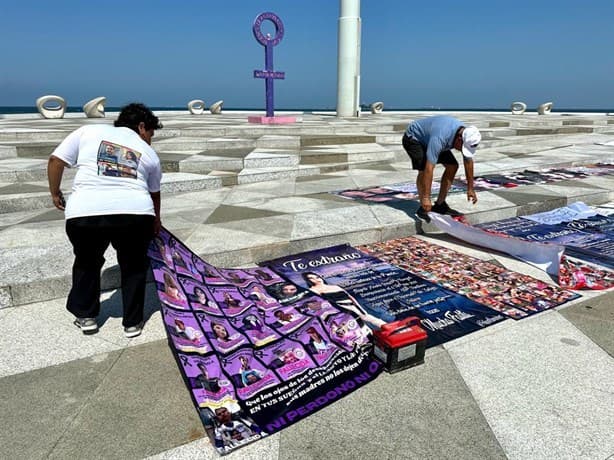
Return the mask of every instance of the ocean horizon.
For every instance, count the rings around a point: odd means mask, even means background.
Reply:
[[[497,107],[493,108],[483,107],[385,107],[385,111],[431,111],[454,112],[474,112],[478,111],[489,112],[510,112],[510,107]],[[21,114],[38,113],[36,106],[0,106],[0,114],[6,115],[13,114]],[[602,108],[557,108],[553,107],[552,112],[593,113],[607,113],[614,112],[614,109]],[[337,107],[299,108],[291,107],[287,108],[283,107],[277,107],[276,110],[281,111],[314,112],[331,111],[335,111]],[[187,106],[149,106],[154,111],[187,111]],[[264,107],[224,107],[224,110],[233,111],[265,111]],[[67,113],[82,113],[83,109],[79,106],[69,106],[66,110]],[[105,107],[105,112],[115,112],[120,111],[121,107]],[[370,110],[368,105],[361,105],[361,108],[364,112]]]

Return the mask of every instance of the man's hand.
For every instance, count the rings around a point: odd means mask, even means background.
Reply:
[[[472,204],[476,204],[478,200],[477,196],[474,190],[472,189],[467,191],[467,197],[468,201],[472,202]]]
[[[420,201],[421,206],[426,212],[430,212],[432,209],[432,203],[430,198],[425,198]]]

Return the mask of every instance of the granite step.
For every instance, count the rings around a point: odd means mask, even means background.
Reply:
[[[0,146],[0,158],[16,157],[25,158],[36,158],[40,159],[47,158],[59,144],[59,142],[47,141],[42,142],[30,141],[22,141],[18,142],[3,142]]]
[[[196,234],[186,222],[206,219],[208,214],[198,214],[201,206],[211,206],[213,196],[209,199],[201,192],[163,196],[163,221],[167,227],[210,263],[226,267],[250,265],[256,262],[308,250],[344,243],[358,244],[412,235],[421,230],[421,226],[407,213],[399,211],[392,218],[391,209],[384,205],[366,205],[335,198],[332,194],[328,200],[338,201],[336,208],[319,212],[319,219],[315,219],[310,210],[293,210],[294,219],[306,222],[285,239],[275,238],[276,229],[270,226],[270,238],[242,237],[241,241],[213,242],[209,239],[223,238],[224,227],[228,225],[228,235],[235,231],[233,238],[238,238],[231,219],[217,228],[211,224],[197,227]],[[5,247],[0,268],[0,307],[16,307],[32,302],[65,297],[70,287],[72,257],[71,248],[64,234],[62,214],[55,210],[47,210],[45,216],[25,212],[8,214],[2,217],[3,231],[0,236]],[[607,189],[577,189],[570,187],[566,196],[543,196],[518,204],[509,203],[504,205],[483,207],[467,216],[475,223],[553,209],[578,200],[594,205],[609,202],[614,198],[614,192]],[[102,289],[113,289],[119,287],[119,274],[114,252],[109,249],[102,274]],[[253,200],[240,204],[241,209],[258,211],[267,201]],[[254,191],[278,186],[281,181],[275,180]],[[241,193],[242,186],[228,188],[224,193]],[[274,225],[276,212],[271,211],[268,226]],[[339,225],[329,225],[327,219],[337,219]],[[248,226],[250,219],[240,221]],[[293,198],[285,197],[290,204]],[[246,194],[253,189],[245,189]]]
[[[54,209],[49,193],[46,180],[44,181],[18,182],[0,188],[0,214],[48,209]],[[164,174],[161,185],[161,193],[170,194],[201,190],[208,190],[220,188],[224,185],[221,178],[214,175],[195,174],[179,172]],[[66,197],[70,196],[72,178],[64,178],[62,187]]]
[[[320,149],[303,149],[300,153],[300,165],[334,163],[350,163],[370,161],[395,161],[396,157],[394,152],[377,144],[351,144],[351,146],[347,149],[336,146],[328,148],[324,147]]]
[[[302,136],[300,140],[300,146],[303,147],[329,145],[344,145],[349,144],[372,143],[376,143],[376,136],[360,134],[354,135],[346,135],[324,136]]]

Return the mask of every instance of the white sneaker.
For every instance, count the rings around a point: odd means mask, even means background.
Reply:
[[[89,335],[94,334],[98,332],[98,327],[97,322],[95,318],[76,318],[73,323],[80,328],[83,334]]]
[[[124,333],[126,338],[133,338],[138,336],[142,333],[143,327],[143,322],[140,323],[134,326],[128,327],[124,327]]]

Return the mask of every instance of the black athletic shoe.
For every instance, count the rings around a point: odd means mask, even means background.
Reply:
[[[430,223],[430,219],[431,220],[427,213],[421,205],[417,210],[416,213],[416,217],[424,222],[429,223]]]
[[[441,204],[434,204],[432,207],[432,211],[439,214],[452,216],[453,217],[459,217],[464,215],[460,212],[454,209],[450,208],[446,202],[445,201]]]

